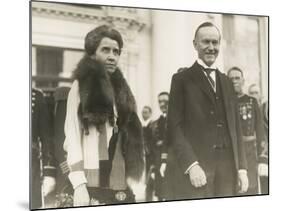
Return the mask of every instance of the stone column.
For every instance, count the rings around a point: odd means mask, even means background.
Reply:
[[[268,18],[266,17],[263,17],[259,18],[259,41],[260,47],[259,51],[260,55],[260,65],[261,71],[260,75],[261,81],[261,88],[262,100],[263,102],[267,100],[268,100],[268,86],[269,82],[268,73],[269,69],[268,71]]]

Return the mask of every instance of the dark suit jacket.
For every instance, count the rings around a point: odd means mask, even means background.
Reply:
[[[172,79],[169,104],[167,136],[168,140],[169,152],[167,170],[173,173],[172,179],[180,183],[189,178],[183,174],[193,162],[198,161],[207,175],[214,170],[214,161],[215,155],[213,146],[217,138],[217,124],[215,116],[215,104],[213,94],[209,88],[208,90],[209,83],[199,64],[196,61],[193,66],[175,74]],[[226,113],[226,117],[233,150],[234,160],[236,169],[246,169],[246,162],[244,150],[242,146],[242,139],[238,113],[237,100],[233,87],[227,76],[217,71],[216,73],[221,84],[224,104]],[[179,188],[185,188],[184,184],[180,184]],[[178,176],[185,177],[180,179]]]
[[[147,132],[147,140],[149,148],[150,156],[150,164],[154,166],[158,171],[160,167],[160,166],[162,162],[166,162],[166,159],[161,158],[162,153],[167,153],[166,139],[165,134],[166,136],[166,121],[167,119],[162,116],[161,115],[158,119],[152,122],[148,125]]]

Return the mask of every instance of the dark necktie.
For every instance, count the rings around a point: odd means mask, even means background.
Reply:
[[[217,69],[207,68],[202,69],[204,70],[204,71],[207,75],[207,77],[213,89],[215,89],[215,82],[211,76],[210,75],[212,72],[216,70]]]

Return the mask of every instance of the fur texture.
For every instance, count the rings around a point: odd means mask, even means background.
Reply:
[[[119,136],[121,136],[123,153],[125,158],[126,172],[126,176],[134,179],[139,180],[142,175],[144,168],[144,158],[143,135],[141,123],[137,115],[135,99],[121,71],[117,68],[115,72],[111,74],[107,73],[103,65],[87,56],[85,56],[79,63],[74,73],[74,79],[77,79],[79,83],[79,90],[81,102],[79,108],[78,115],[85,128],[92,124],[98,128],[108,120],[113,127],[114,123],[114,118],[113,105],[115,104],[118,114],[117,124],[119,131]]]

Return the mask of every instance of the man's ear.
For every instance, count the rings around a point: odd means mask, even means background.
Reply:
[[[197,43],[195,39],[193,41],[193,45],[195,49],[196,51],[197,49]]]

